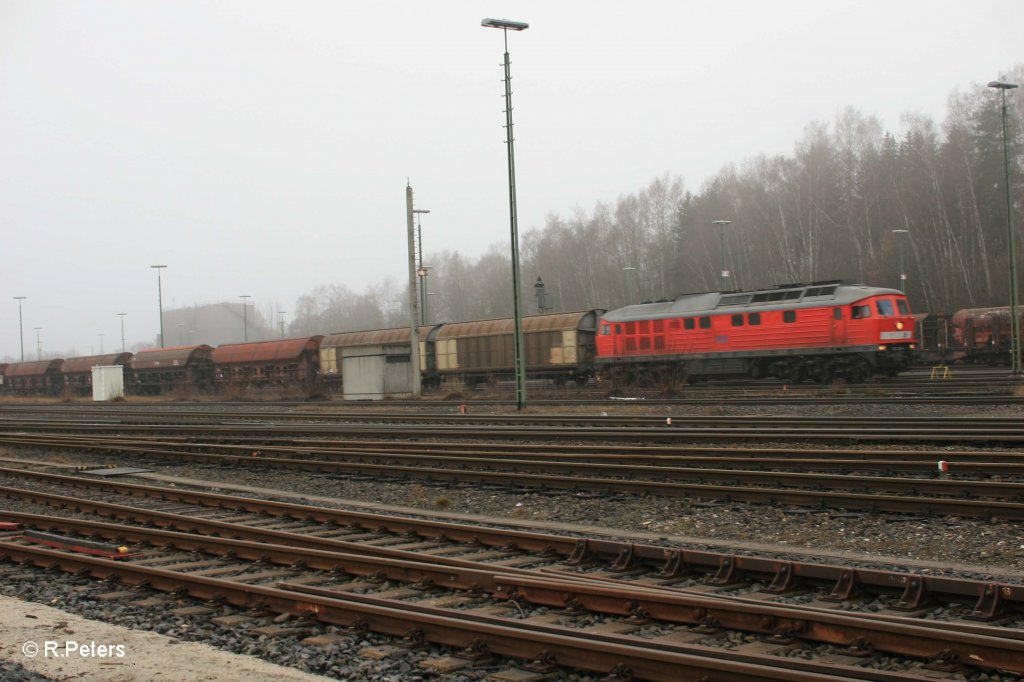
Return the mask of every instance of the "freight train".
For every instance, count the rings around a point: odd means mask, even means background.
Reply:
[[[523,317],[523,329],[527,377],[582,385],[595,376],[641,381],[668,374],[690,381],[723,376],[774,377],[787,382],[845,380],[856,382],[875,376],[894,376],[912,363],[916,346],[915,323],[905,296],[899,291],[837,281],[784,285],[758,290],[685,294],[671,300],[632,305],[608,312],[601,309]],[[18,394],[90,393],[93,365],[122,365],[127,392],[145,394],[177,390],[220,391],[232,386],[258,386],[308,382],[332,391],[342,386],[344,361],[372,348],[392,362],[409,362],[410,328],[332,334],[216,347],[197,345],[91,357],[0,365],[3,391]],[[418,329],[420,364],[424,386],[435,387],[455,379],[466,385],[514,376],[514,324],[512,319],[424,325]]]
[[[950,363],[997,365],[1011,365],[1012,327],[1011,308],[999,307],[962,309],[952,314],[929,314],[915,315],[922,360],[931,364]],[[1024,308],[1018,311],[1018,323],[1024,329]]]

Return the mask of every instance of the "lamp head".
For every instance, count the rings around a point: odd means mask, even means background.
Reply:
[[[481,26],[486,27],[500,28],[502,29],[520,31],[527,29],[529,27],[529,23],[510,20],[489,18],[484,18],[481,23]]]

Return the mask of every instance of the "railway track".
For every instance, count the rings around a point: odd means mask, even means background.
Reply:
[[[694,661],[650,655],[654,652],[703,657],[702,673],[735,674],[732,664],[771,665],[750,679],[789,679],[792,671],[826,675],[828,663],[803,663],[771,654],[736,657],[705,651],[714,642],[729,643],[728,629],[769,637],[770,648],[785,650],[800,642],[839,644],[856,653],[874,652],[914,656],[920,665],[961,665],[1016,671],[1024,652],[1020,630],[960,621],[929,623],[910,617],[937,599],[974,602],[964,613],[981,621],[998,619],[1024,603],[1024,588],[978,581],[622,543],[606,540],[551,536],[324,509],[298,505],[117,484],[118,496],[176,505],[173,512],[4,487],[2,495],[160,527],[187,529],[187,533],[6,511],[6,519],[58,534],[57,549],[41,549],[30,539],[0,541],[0,557],[151,585],[165,591],[185,590],[202,599],[222,599],[239,606],[269,605],[277,612],[307,615],[350,626],[358,621],[381,632],[406,635],[413,626],[433,641],[465,647],[468,641],[439,633],[476,631],[491,652],[536,659],[543,645],[559,663],[608,672],[627,667],[640,679],[684,679]],[[539,641],[510,633],[509,612],[527,605],[562,609],[559,620],[579,620],[586,612],[626,619],[603,622],[592,641],[577,628],[527,622],[527,631],[544,634]],[[406,601],[427,586],[490,598],[468,625],[452,622],[459,614]],[[59,550],[78,545],[95,550],[97,538],[123,545],[166,548],[123,561],[74,555]],[[835,608],[854,599],[857,594],[901,595],[893,604],[903,612],[850,614]],[[922,679],[925,671],[897,674],[833,669],[847,679]],[[662,636],[647,639],[607,634],[656,625]],[[387,580],[376,597],[354,582]],[[112,492],[109,482],[76,481],[75,485]],[[586,653],[601,644],[612,656],[593,657]],[[441,631],[427,626],[434,618],[446,618]],[[643,666],[629,656],[629,647],[644,661]],[[430,592],[429,599],[458,598]],[[238,563],[262,561],[255,569]]]
[[[343,416],[238,417],[224,412],[153,414],[135,419],[100,418],[96,419],[49,419],[0,417],[0,436],[30,432],[101,434],[113,432],[145,435],[164,434],[250,438],[254,436],[279,437],[285,434],[301,438],[362,436],[382,438],[429,439],[443,438],[613,442],[689,443],[693,441],[766,440],[849,442],[853,441],[975,443],[994,445],[1016,445],[1024,441],[1024,427],[1017,418],[938,418],[750,417],[615,417],[580,415],[480,416],[464,419],[464,415],[422,416],[395,416],[386,414]]]
[[[22,531],[0,540],[0,556],[19,563],[111,578],[247,609],[259,605],[313,627],[315,618],[343,627],[353,638],[367,630],[402,639],[413,649],[427,642],[448,647],[458,666],[496,660],[526,676],[584,669],[608,679],[930,679],[954,676],[999,679],[1024,675],[1024,588],[1016,579],[916,570],[890,562],[821,562],[798,556],[624,540],[591,533],[561,535],[237,497],[88,476],[64,476],[26,469],[1,468],[0,499],[8,499],[8,520],[59,537],[41,546]],[[407,481],[512,491],[546,489],[602,498],[670,495],[722,504],[743,500],[846,511],[851,509],[1020,519],[1024,509],[1018,477],[1023,462],[1012,446],[1023,433],[1013,419],[720,418],[524,415],[520,417],[351,411],[270,413],[252,409],[68,409],[0,411],[0,442],[15,454],[62,451],[110,465],[198,463],[200,470],[260,469],[302,472],[330,480]],[[70,549],[124,544],[140,558],[94,557]],[[871,449],[825,448],[822,444],[877,440]],[[939,457],[950,466],[939,475]]]
[[[20,437],[1,435],[0,443],[101,453],[116,456],[115,463],[131,466],[154,460],[201,462],[209,465],[272,468],[326,474],[440,482],[554,490],[587,491],[595,493],[668,496],[775,503],[816,508],[852,509],[1024,520],[1024,493],[1019,483],[993,480],[923,478],[935,471],[934,464],[916,464],[916,476],[862,475],[753,470],[746,459],[735,462],[746,468],[718,468],[639,464],[635,461],[593,463],[497,457],[458,457],[443,455],[377,455],[372,453],[346,454],[321,451],[313,454],[305,445],[238,451],[238,446],[204,445],[202,453],[191,443],[166,443],[112,438],[98,441],[92,437],[42,436]],[[1011,463],[1000,465],[1019,474],[1022,465]],[[210,450],[228,450],[226,455]]]

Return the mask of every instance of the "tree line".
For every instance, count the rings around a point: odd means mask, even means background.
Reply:
[[[1006,305],[1009,301],[1009,256],[1000,92],[980,84],[949,96],[945,120],[940,125],[923,115],[904,115],[900,133],[886,131],[878,120],[851,107],[841,111],[831,123],[809,123],[790,155],[758,156],[724,168],[697,191],[688,190],[681,178],[666,174],[651,181],[645,188],[568,216],[548,215],[544,226],[521,235],[522,298],[524,314],[536,313],[534,283],[542,277],[549,305],[556,311],[615,307],[643,300],[669,299],[686,292],[756,288],[788,283],[843,279],[906,290],[915,312],[950,312],[967,307]],[[451,250],[425,254],[430,265],[428,311],[430,322],[506,317],[512,315],[511,278],[507,244],[498,244],[477,258]],[[297,334],[395,327],[407,324],[406,285],[388,279],[358,293],[337,285],[323,285],[299,299],[290,332]],[[1011,90],[1007,98],[1013,220],[1020,263],[1024,169],[1021,139],[1024,93]],[[1024,64],[1005,76],[1011,83],[1024,81]]]

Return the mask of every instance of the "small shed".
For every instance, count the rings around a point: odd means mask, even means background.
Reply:
[[[408,396],[412,391],[412,369],[410,344],[384,344],[341,347],[342,371],[344,377],[343,394],[345,400],[380,400],[387,397]]]
[[[106,401],[124,397],[124,373],[122,365],[98,365],[91,368],[91,384],[94,401]]]

